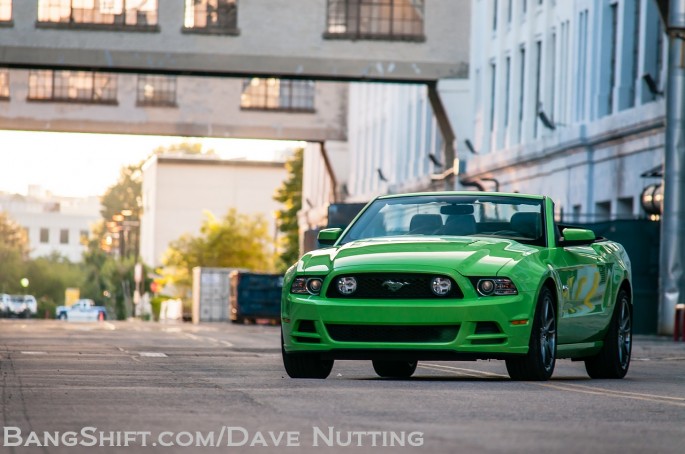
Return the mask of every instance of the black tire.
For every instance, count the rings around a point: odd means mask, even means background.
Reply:
[[[556,327],[557,322],[555,300],[551,290],[547,287],[543,287],[538,297],[531,333],[528,352],[525,356],[505,360],[508,374],[513,380],[536,381],[546,381],[553,375],[556,359],[557,332]]]
[[[411,377],[416,370],[418,362],[416,361],[400,361],[378,360],[373,360],[372,362],[374,370],[380,377],[387,378],[406,379]]]
[[[239,316],[234,319],[231,319],[231,322],[237,324],[244,324],[245,322],[244,318]]]
[[[60,319],[58,320],[67,320],[67,316],[66,313],[61,313],[58,318]]]
[[[316,354],[304,353],[286,353],[284,346],[283,335],[281,331],[281,345],[283,364],[286,371],[289,377],[297,379],[303,378],[324,379],[328,377],[332,369],[334,362],[333,360],[324,360],[320,358]]]
[[[592,379],[622,379],[627,373],[629,368],[632,348],[632,313],[630,303],[630,296],[626,290],[621,289],[617,296],[617,301],[608,330],[605,337],[603,346],[598,354],[585,360],[586,371]]]

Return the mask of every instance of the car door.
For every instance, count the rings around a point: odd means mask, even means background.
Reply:
[[[599,253],[591,244],[580,246],[568,246],[559,248],[561,266],[558,271],[562,287],[562,298],[559,321],[558,338],[560,344],[578,343],[596,340],[598,334],[606,324],[606,315],[607,307],[606,303],[608,267],[603,255]]]

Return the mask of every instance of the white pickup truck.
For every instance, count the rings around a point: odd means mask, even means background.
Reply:
[[[81,299],[70,306],[58,306],[56,309],[56,317],[61,320],[80,321],[101,321],[106,319],[107,315],[105,307],[95,305],[94,301],[90,299]]]

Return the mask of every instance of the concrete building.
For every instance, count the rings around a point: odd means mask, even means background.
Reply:
[[[141,217],[141,234],[140,251],[143,261],[152,266],[159,266],[170,243],[186,233],[197,235],[207,210],[217,217],[223,217],[230,208],[235,208],[240,214],[261,215],[268,222],[270,231],[277,235],[275,218],[273,214],[281,206],[271,198],[286,176],[285,165],[281,162],[224,160],[209,156],[152,156],[143,167],[142,193],[143,197],[143,213]]]
[[[346,94],[348,89],[344,83],[251,78],[246,79],[90,72],[81,71],[0,69],[0,129],[167,135],[203,137],[260,138],[288,140],[308,140],[345,139]]]
[[[574,1],[473,0],[472,7],[471,65],[470,69],[474,98],[473,142],[478,155],[470,161],[461,180],[497,179],[501,190],[549,194],[555,199],[558,217],[568,221],[593,221],[644,216],[639,200],[644,187],[659,181],[644,179],[640,175],[663,165],[665,104],[661,92],[664,86],[666,46],[656,4],[653,0]],[[491,189],[492,182],[482,184]]]
[[[469,0],[296,0],[145,0],[51,0],[19,1],[3,0],[0,20],[1,66],[95,70],[101,71],[206,75],[225,75],[348,80],[409,80],[421,82],[448,77],[465,77],[468,72]]]
[[[0,209],[6,213],[27,231],[31,258],[42,257],[57,253],[73,262],[81,262],[93,224],[100,220],[100,201],[98,197],[76,198],[55,196],[36,186],[31,186],[27,195],[0,193]]]
[[[327,225],[329,205],[335,203],[365,203],[380,194],[455,188],[455,180],[451,172],[454,166],[459,167],[459,161],[468,159],[470,153],[459,148],[456,162],[447,162],[444,139],[428,96],[426,85],[371,83],[351,83],[349,90],[348,115],[348,143],[330,141],[308,144],[304,159],[303,200],[300,222],[301,239],[309,245],[313,244],[309,233]],[[471,135],[470,96],[468,79],[445,79],[438,83],[437,90],[446,108],[448,117],[458,141]]]

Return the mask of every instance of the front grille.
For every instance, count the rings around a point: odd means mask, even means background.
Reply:
[[[446,276],[439,276],[449,278],[452,283],[451,292],[442,296],[435,295],[431,289],[431,280],[438,275],[434,274],[402,273],[395,274],[389,273],[366,273],[364,274],[341,275],[331,280],[326,295],[329,298],[362,299],[446,299],[463,298],[463,294],[454,280]],[[357,281],[357,290],[351,295],[343,295],[338,291],[336,282],[338,277],[354,277]],[[395,282],[405,284],[395,291],[391,290]]]
[[[361,325],[339,324],[326,324],[326,328],[331,338],[336,341],[347,342],[384,342],[407,343],[445,343],[453,341],[456,337],[459,331],[459,325]]]

